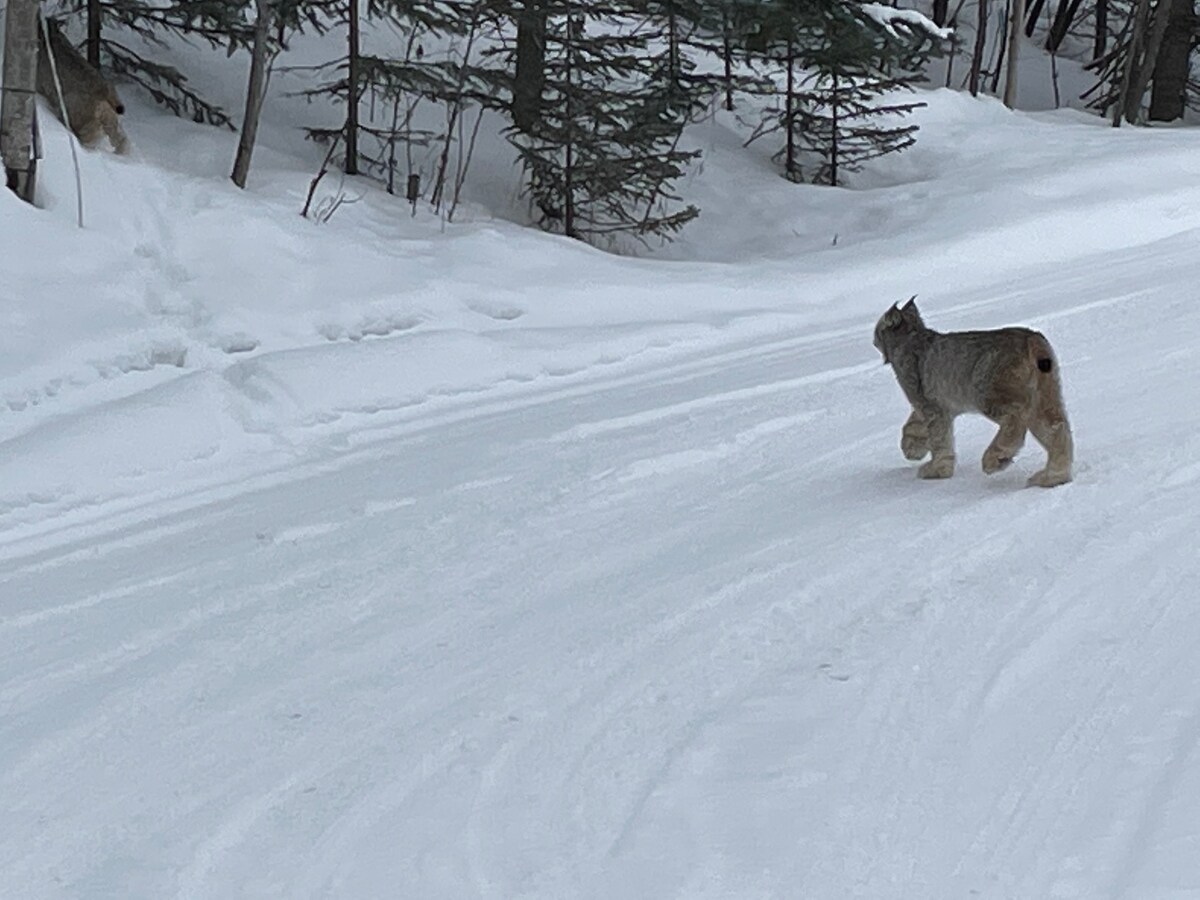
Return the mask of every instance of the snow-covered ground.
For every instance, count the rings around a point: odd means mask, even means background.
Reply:
[[[994,101],[928,91],[918,146],[863,173],[852,192],[789,185],[721,119],[692,132],[707,157],[686,192],[705,212],[674,246],[622,259],[492,217],[479,197],[448,227],[373,190],[319,227],[297,215],[318,155],[268,129],[246,195],[225,180],[234,137],[163,117],[130,98],[134,160],[84,154],[86,230],[78,231],[63,132],[49,123],[42,213],[0,196],[0,896],[17,898],[457,897],[1176,898],[1200,896],[1200,619],[1196,599],[1200,513],[1200,159],[1191,130],[1114,130],[1076,112],[1012,114]],[[1034,324],[1056,344],[1077,441],[1077,481],[1052,492],[1021,487],[1042,458],[1032,442],[1010,471],[985,479],[976,465],[991,429],[978,419],[959,422],[960,472],[951,482],[919,482],[897,449],[905,403],[870,341],[881,310],[915,293],[935,328]]]

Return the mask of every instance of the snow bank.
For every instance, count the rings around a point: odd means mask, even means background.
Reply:
[[[122,489],[120,478],[176,483],[262,465],[350,427],[347,417],[402,415],[417,404],[471,402],[490,392],[510,393],[551,378],[575,382],[796,327],[864,329],[884,303],[916,293],[933,309],[958,305],[961,293],[1027,271],[1052,271],[1065,262],[1178,235],[1200,226],[1198,190],[1167,174],[1197,169],[1187,132],[1108,129],[1075,113],[1013,114],[992,100],[937,89],[922,93],[920,141],[911,151],[878,161],[841,190],[788,183],[777,176],[766,147],[743,148],[736,120],[723,115],[694,127],[690,137],[705,153],[703,165],[682,187],[703,212],[676,243],[626,259],[517,226],[472,203],[456,225],[408,207],[364,180],[327,178],[317,196],[343,191],[354,199],[321,226],[298,215],[312,174],[312,147],[287,157],[278,123],[271,126],[247,193],[225,179],[235,136],[166,117],[131,97],[128,129],[139,149],[132,159],[83,152],[85,229],[76,229],[74,189],[64,131],[47,115],[40,211],[2,197],[0,285],[0,505],[28,511],[36,498],[58,497],[56,510]],[[120,433],[158,434],[134,453]],[[54,466],[28,464],[41,455]]]

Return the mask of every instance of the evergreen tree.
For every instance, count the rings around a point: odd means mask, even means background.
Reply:
[[[693,114],[703,108],[711,97],[722,92],[725,107],[732,110],[734,91],[755,85],[755,80],[742,75],[736,75],[739,32],[754,20],[743,12],[747,0],[636,0],[630,4],[640,15],[657,24],[657,32],[651,40],[667,47],[665,58],[675,91],[682,101],[693,108]],[[696,59],[717,57],[722,65],[720,73],[697,71]]]
[[[882,94],[910,88],[914,77],[909,73],[889,74],[889,70],[900,67],[899,58],[886,38],[880,38],[835,6],[826,10],[819,28],[809,42],[808,63],[812,70],[803,89],[800,123],[804,146],[822,159],[812,180],[837,186],[841,174],[860,170],[862,162],[912,146],[918,126],[914,124],[885,124],[885,120],[903,116],[926,104],[918,102],[879,102]]]
[[[925,105],[918,102],[879,102],[883,94],[912,87],[923,54],[921,46],[885,34],[858,19],[851,7],[835,0],[777,0],[764,6],[753,46],[783,68],[783,86],[774,90],[775,99],[748,142],[782,131],[785,143],[777,155],[783,162],[785,177],[801,181],[807,164],[813,182],[837,185],[845,173],[858,170],[865,161],[906,148],[914,142],[917,126],[886,122]]]
[[[488,4],[483,0],[369,0],[361,11],[356,0],[347,0],[337,9],[341,22],[349,31],[347,54],[320,67],[334,77],[306,93],[309,97],[330,96],[347,107],[346,121],[339,129],[315,128],[307,130],[312,139],[345,141],[345,172],[356,175],[360,166],[386,181],[389,191],[394,191],[397,172],[402,164],[396,156],[403,151],[408,185],[418,185],[421,179],[413,148],[435,148],[442,152],[451,143],[465,103],[483,103],[494,91],[472,59],[480,32],[485,27]],[[358,38],[359,17],[392,23],[403,34],[404,48],[399,57],[362,51]],[[426,101],[444,105],[448,112],[444,131],[415,125],[417,106]],[[448,151],[440,153],[428,171],[436,185],[444,184],[449,165]],[[426,50],[427,45],[443,48],[434,53]]]
[[[246,16],[251,0],[89,0],[63,0],[61,8],[69,12],[84,14],[86,25],[86,53],[95,66],[103,66],[139,85],[157,102],[179,115],[201,122],[233,128],[228,114],[218,106],[208,102],[189,86],[185,75],[173,67],[149,58],[111,34],[118,27],[153,44],[161,44],[163,34],[199,39],[215,47],[227,47],[231,53],[237,48],[250,46],[254,34]]]
[[[687,80],[706,91],[722,94],[722,105],[728,110],[734,109],[734,96],[737,91],[758,90],[763,86],[760,80],[742,71],[747,41],[760,29],[764,8],[760,0],[645,0],[639,7],[663,20],[669,33],[674,55],[681,57],[688,68]],[[695,59],[719,60],[721,71],[704,74],[695,73]]]
[[[624,233],[640,239],[670,236],[699,213],[694,206],[681,206],[670,185],[699,153],[680,149],[680,134],[699,100],[688,84],[689,64],[685,63],[667,29],[650,27],[665,9],[662,3],[653,9],[571,0],[543,0],[541,8],[546,14],[542,90],[536,116],[509,131],[526,173],[527,191],[543,227],[594,243]],[[669,14],[659,22],[670,24]]]

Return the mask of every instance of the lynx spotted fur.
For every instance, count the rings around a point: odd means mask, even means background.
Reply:
[[[61,118],[62,114],[54,78],[55,68],[62,87],[63,101],[69,121],[65,123],[85,147],[94,147],[106,135],[115,151],[122,154],[128,152],[128,140],[118,119],[124,108],[114,88],[71,43],[53,20],[47,20],[49,43],[39,34],[40,42],[37,81],[38,92],[44,97],[55,116]],[[54,53],[54,69],[50,63],[48,53]]]
[[[932,458],[918,469],[920,478],[951,478],[955,467],[953,419],[963,412],[980,412],[1000,427],[981,459],[983,471],[989,475],[1008,467],[1023,445],[1028,430],[1049,454],[1046,466],[1028,479],[1029,486],[1054,487],[1072,479],[1073,438],[1063,404],[1058,362],[1047,339],[1037,331],[1017,326],[995,330],[940,333],[925,326],[913,298],[902,307],[894,305],[877,322],[873,343],[893,370],[913,410],[902,430],[901,449],[907,459],[920,460],[930,453]]]

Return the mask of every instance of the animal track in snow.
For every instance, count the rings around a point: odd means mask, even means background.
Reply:
[[[499,321],[514,321],[525,314],[525,310],[510,304],[506,304],[489,301],[472,301],[467,303],[469,310]]]
[[[230,355],[251,352],[259,347],[259,340],[243,332],[238,332],[220,336],[215,339],[215,345],[225,353]]]
[[[94,364],[102,378],[112,378],[124,374],[149,371],[160,366],[167,366],[182,368],[186,364],[187,348],[178,344],[156,344],[134,353],[120,355],[111,360]]]
[[[152,344],[134,352],[119,354],[107,359],[93,360],[79,370],[66,375],[52,377],[35,387],[20,389],[4,395],[0,401],[0,411],[21,412],[58,397],[65,390],[72,388],[83,388],[102,380],[110,380],[126,374],[148,372],[158,367],[184,368],[187,360],[187,348],[181,344],[166,342]]]
[[[326,323],[318,326],[318,332],[329,341],[335,341],[347,339],[351,341],[359,341],[366,337],[385,337],[394,333],[413,329],[422,323],[422,319],[414,315],[397,313],[362,317],[355,325],[347,326],[337,323]]]

